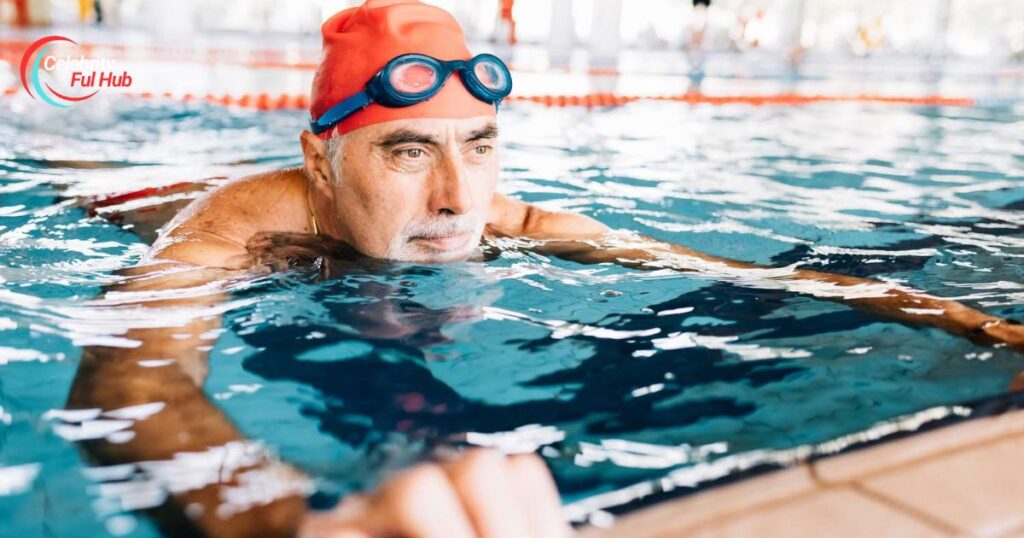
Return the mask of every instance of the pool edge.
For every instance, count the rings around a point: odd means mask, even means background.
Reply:
[[[1024,529],[1024,482],[1016,479],[1013,470],[1024,464],[1024,411],[1016,410],[993,416],[985,416],[763,474],[678,499],[664,501],[618,518],[611,529],[586,528],[579,535],[584,538],[615,536],[645,537],[664,536],[734,536],[911,535],[940,536],[971,535],[1004,536]]]

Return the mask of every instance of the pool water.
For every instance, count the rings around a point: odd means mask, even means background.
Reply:
[[[706,274],[579,264],[543,257],[506,242],[486,245],[495,258],[484,263],[359,269],[326,281],[303,269],[235,282],[204,390],[251,439],[261,441],[314,478],[321,506],[449,443],[498,444],[512,450],[541,449],[571,510],[616,490],[676,473],[681,485],[700,487],[703,479],[737,472],[756,455],[790,454],[925,411],[923,418],[966,413],[955,405],[1001,394],[1024,367],[1024,356],[1008,349],[979,346],[940,331],[887,321],[838,304],[764,286],[722,282]],[[902,283],[1000,316],[1024,318],[1024,141],[1024,108],[944,108],[832,102],[798,107],[705,106],[644,102],[592,111],[514,103],[502,110],[502,191],[550,209],[578,210],[605,223],[721,256],[779,267],[793,265]],[[134,264],[148,247],[139,237],[79,208],[74,197],[298,166],[303,113],[250,111],[158,100],[111,99],[67,112],[30,107],[22,95],[0,101],[0,292],[0,535],[153,536],[156,528],[138,511],[159,502],[172,477],[97,468],[82,454],[80,441],[110,434],[62,413],[83,345],[109,343],[131,326],[170,319],[95,299],[101,288],[120,279],[112,271]]]

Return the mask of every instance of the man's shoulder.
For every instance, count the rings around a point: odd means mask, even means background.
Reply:
[[[242,177],[232,180],[209,192],[204,198],[208,198],[208,203],[237,209],[243,209],[278,201],[286,201],[289,196],[304,194],[306,179],[301,169],[289,169],[266,172]]]
[[[528,203],[495,193],[491,202],[491,216],[486,229],[488,234],[494,236],[515,236],[539,239],[569,239],[573,240],[598,238],[609,231],[608,227],[594,219],[578,213],[563,211],[549,211]]]
[[[495,192],[492,197],[487,225],[485,231],[486,235],[501,237],[514,237],[523,235],[525,224],[532,206],[523,202]]]
[[[261,231],[268,231],[267,227],[280,226],[294,211],[305,209],[305,177],[299,168],[251,175],[233,180],[205,194],[194,201],[177,216],[169,229],[176,229],[183,226],[218,232],[237,228],[241,233],[253,227],[249,234]]]
[[[206,237],[215,237],[243,248],[250,237],[259,232],[300,232],[307,222],[305,195],[305,176],[299,168],[251,175],[233,180],[199,197],[180,212],[169,224],[154,247],[174,241],[185,236],[194,236],[198,233]]]

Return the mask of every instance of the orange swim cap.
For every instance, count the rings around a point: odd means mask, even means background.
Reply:
[[[310,113],[314,121],[337,103],[363,90],[366,83],[394,57],[408,53],[424,54],[443,61],[471,59],[472,55],[468,49],[462,29],[454,18],[442,9],[422,3],[418,0],[368,0],[360,6],[344,10],[331,17],[322,25],[323,53],[313,81]],[[495,107],[476,98],[467,91],[457,73],[453,74],[438,93],[430,99],[407,107],[391,108],[373,104],[353,114],[319,136],[326,138],[372,124],[399,119],[420,118],[465,118],[495,114]]]

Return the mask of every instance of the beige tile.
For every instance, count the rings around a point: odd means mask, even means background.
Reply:
[[[619,518],[612,529],[605,531],[591,528],[580,532],[580,537],[592,538],[607,536],[677,536],[683,530],[715,518],[738,512],[746,512],[758,505],[810,492],[815,486],[806,465],[774,472],[729,485],[715,488],[692,496],[660,503]]]
[[[1018,486],[1009,469],[1024,465],[1024,441],[1011,436],[1024,435],[1024,412],[1014,412],[995,417],[979,419],[814,463],[816,474],[823,482],[836,484],[857,479],[882,500],[842,487],[817,490],[805,466],[773,473],[675,501],[668,501],[622,517],[611,530],[587,529],[579,536],[587,538],[618,536],[641,537],[690,536],[699,529],[701,536],[785,535],[850,536],[866,535],[923,536],[941,535],[940,527],[959,528],[965,533],[989,535],[1011,532],[1024,538],[1024,480]],[[933,522],[915,519],[914,512]]]
[[[1014,437],[994,441],[965,451],[955,452],[873,476],[862,481],[863,486],[879,495],[932,516],[964,531],[983,536],[995,536],[1024,527],[1024,483],[1020,473],[1024,466],[1024,437]]]
[[[1024,433],[1024,411],[1018,411],[997,416],[977,419],[870,448],[820,460],[814,463],[815,473],[820,480],[827,483],[838,483],[848,481],[860,476],[899,466],[944,452],[1002,437]]]
[[[684,535],[695,538],[709,538],[754,537],[761,538],[784,537],[789,538],[812,537],[874,538],[893,537],[904,538],[949,536],[945,532],[848,488],[821,489],[810,495],[767,507],[744,516],[717,521]]]

